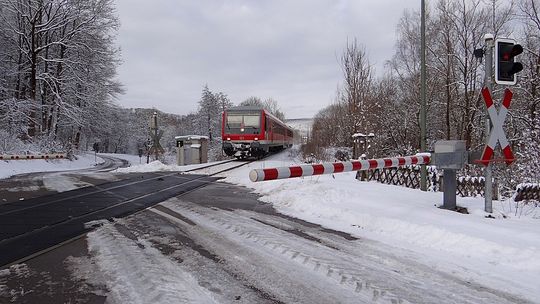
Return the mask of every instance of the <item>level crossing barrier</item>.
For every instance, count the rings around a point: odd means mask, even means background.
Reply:
[[[25,154],[14,154],[12,155],[0,154],[0,161],[3,160],[26,160],[47,159],[66,159],[67,157],[67,153],[54,153],[50,154],[39,154],[35,155]]]
[[[389,158],[358,160],[343,162],[328,163],[303,165],[262,169],[254,169],[249,173],[250,181],[255,182],[308,176],[356,171],[404,166],[411,165],[416,165],[429,164],[432,156],[428,153],[423,153],[413,156],[408,156]]]

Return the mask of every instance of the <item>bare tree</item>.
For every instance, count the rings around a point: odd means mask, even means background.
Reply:
[[[359,132],[368,133],[375,131],[376,123],[376,113],[379,105],[373,97],[372,92],[373,79],[372,76],[372,68],[370,65],[364,48],[360,46],[355,38],[352,42],[347,42],[346,47],[341,57],[341,66],[343,73],[344,80],[343,91],[343,100],[347,106],[347,119],[344,128],[351,135],[349,142],[352,145],[352,135]],[[353,149],[353,156],[357,158],[357,151]]]
[[[267,110],[273,115],[277,117],[277,118],[281,120],[285,120],[285,116],[283,112],[281,110],[279,106],[277,101],[272,98],[269,98],[263,101],[260,97],[251,96],[244,101],[239,104],[241,106],[254,106],[263,108]]]

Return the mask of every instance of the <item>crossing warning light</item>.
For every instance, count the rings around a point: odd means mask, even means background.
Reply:
[[[516,44],[513,39],[505,38],[498,38],[495,42],[495,81],[497,84],[514,85],[516,84],[516,74],[523,69],[523,65],[519,62],[515,62],[515,57],[523,52],[523,48],[520,44]]]

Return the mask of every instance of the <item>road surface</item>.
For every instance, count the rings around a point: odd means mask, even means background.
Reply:
[[[0,303],[15,303],[274,303],[531,303],[515,295],[491,289],[430,267],[420,255],[375,241],[363,239],[278,214],[270,205],[258,201],[256,195],[244,188],[216,181],[207,183],[205,187],[181,194],[129,216],[94,223],[96,228],[84,236],[26,261],[0,270]]]

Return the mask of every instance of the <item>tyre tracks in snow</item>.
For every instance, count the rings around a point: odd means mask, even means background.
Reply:
[[[389,246],[332,232],[315,225],[307,225],[280,215],[274,215],[244,210],[234,210],[205,206],[175,198],[147,210],[154,214],[154,220],[161,219],[161,227],[170,225],[185,238],[190,239],[196,251],[210,253],[213,259],[206,259],[208,264],[218,264],[228,272],[245,282],[274,301],[286,303],[428,303],[529,303],[519,297],[482,286],[434,269],[419,262],[414,254],[398,250]],[[173,234],[162,238],[155,238],[152,244],[159,248],[177,238]],[[168,253],[182,251],[185,244],[177,243]],[[150,225],[144,228],[138,227],[138,231],[149,229]],[[146,235],[154,233],[146,231]]]

